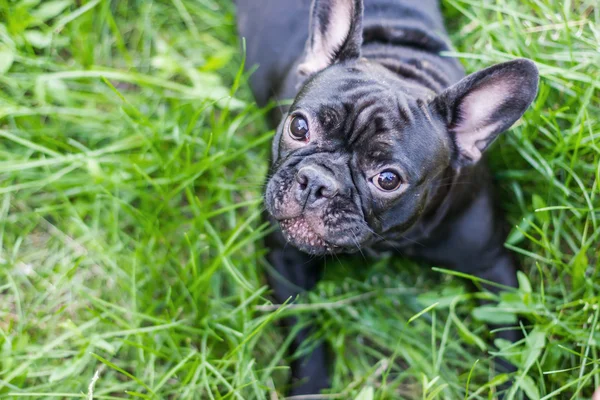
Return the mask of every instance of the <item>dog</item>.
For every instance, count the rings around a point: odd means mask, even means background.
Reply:
[[[532,60],[518,59],[492,66],[466,76],[458,60],[439,54],[450,49],[438,2],[431,0],[250,0],[237,0],[238,33],[246,40],[247,66],[258,66],[249,81],[258,105],[293,98],[292,104],[273,111],[272,124],[276,131],[272,144],[271,168],[264,197],[267,214],[277,228],[266,240],[269,251],[267,258],[273,270],[267,276],[277,301],[283,302],[315,286],[321,274],[323,258],[329,254],[367,252],[376,255],[391,251],[440,265],[509,287],[517,287],[516,263],[504,247],[505,236],[504,219],[495,206],[494,188],[482,154],[500,133],[505,132],[522,116],[537,95],[538,71]],[[327,349],[321,344],[308,355],[292,362],[291,395],[316,394],[329,385]],[[292,352],[308,337],[311,328],[305,328],[293,339]],[[520,339],[517,331],[503,330],[496,336],[513,341]]]

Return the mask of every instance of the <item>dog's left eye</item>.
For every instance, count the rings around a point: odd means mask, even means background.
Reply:
[[[393,191],[399,188],[402,182],[400,176],[395,172],[391,170],[384,170],[372,178],[373,184],[379,189],[386,192]]]
[[[309,139],[309,130],[308,123],[306,119],[300,115],[295,115],[291,120],[289,126],[289,133],[291,137],[295,140],[300,141],[305,141]]]

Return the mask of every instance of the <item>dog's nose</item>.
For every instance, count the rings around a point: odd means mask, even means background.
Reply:
[[[296,173],[296,180],[298,184],[297,189],[297,197],[298,201],[307,206],[316,205],[328,199],[330,199],[336,196],[338,192],[338,185],[335,179],[335,177],[321,167],[311,166],[304,166]]]

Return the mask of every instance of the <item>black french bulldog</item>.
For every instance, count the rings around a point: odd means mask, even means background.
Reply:
[[[283,112],[272,147],[272,167],[265,194],[267,214],[281,228],[267,239],[270,250],[268,259],[275,271],[268,277],[276,298],[280,303],[315,285],[321,275],[321,256],[336,253],[397,251],[437,265],[442,265],[511,287],[517,286],[515,262],[504,247],[503,217],[496,212],[491,182],[482,154],[492,141],[520,118],[537,95],[538,73],[533,61],[521,59],[499,64],[466,76],[457,60],[439,54],[450,49],[437,0],[350,0],[267,0],[237,0],[238,30],[247,43],[247,66],[259,66],[250,79],[257,102],[263,106],[270,100],[295,99]],[[327,350],[321,345],[306,357],[293,361],[291,395],[317,393],[328,386]],[[511,341],[520,338],[516,331],[504,331],[497,335]],[[309,335],[308,327],[295,338],[292,351]]]

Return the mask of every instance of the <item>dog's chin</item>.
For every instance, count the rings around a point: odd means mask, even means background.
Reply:
[[[286,240],[295,247],[306,253],[314,255],[322,255],[331,254],[343,251],[341,247],[329,243],[322,237],[311,227],[303,216],[299,216],[297,217],[279,220],[279,223],[283,234]]]

